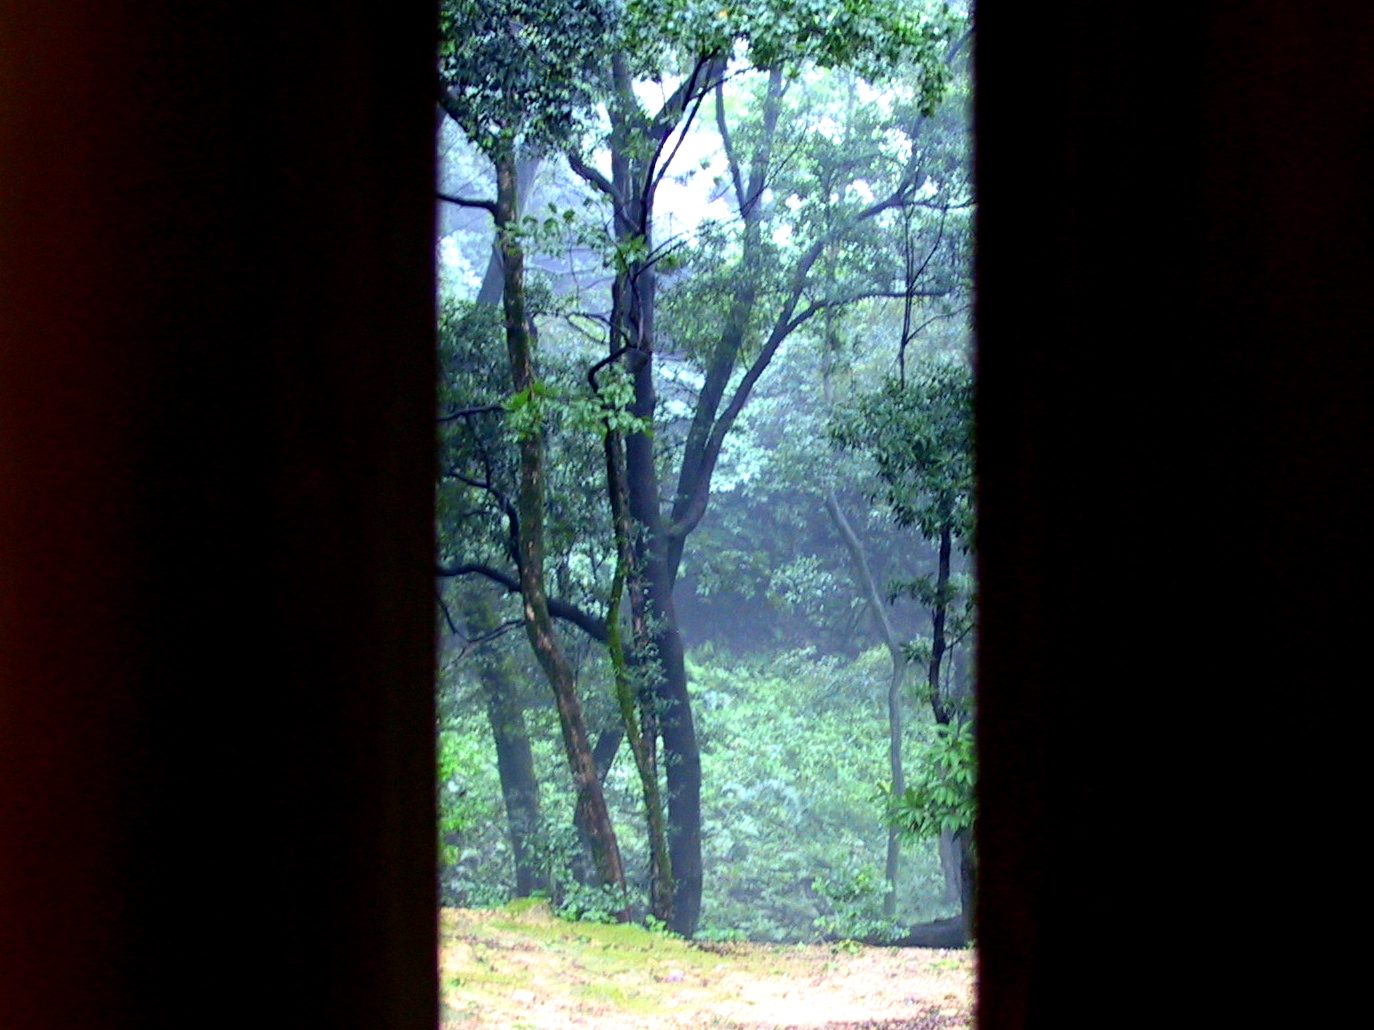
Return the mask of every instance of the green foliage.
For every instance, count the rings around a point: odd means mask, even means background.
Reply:
[[[890,378],[879,390],[861,397],[855,405],[837,415],[831,426],[831,438],[842,447],[863,452],[873,461],[883,487],[874,495],[890,509],[899,525],[916,527],[926,539],[935,539],[948,526],[965,548],[971,543],[973,519],[973,455],[972,376],[969,367],[956,361],[923,364],[911,373],[906,384]]]
[[[738,931],[753,940],[801,940],[824,934],[849,937],[881,935],[881,876],[870,866],[884,852],[886,832],[879,809],[872,804],[872,786],[887,769],[883,699],[887,681],[881,654],[847,663],[801,650],[751,662],[705,652],[690,664],[703,762],[706,883],[702,932]],[[915,922],[939,907],[944,885],[933,846],[912,851],[901,886],[902,918]],[[909,747],[917,748],[919,728],[913,727]]]
[[[442,722],[438,736],[438,825],[442,896],[446,903],[479,906],[498,904],[509,899],[508,883],[514,880],[508,842],[503,831],[505,818],[490,733],[482,734],[480,706],[474,706],[473,717],[455,716]]]
[[[670,930],[664,921],[650,914],[646,916],[643,922],[644,928],[655,934],[668,938],[681,939],[681,935],[677,934]]]
[[[561,899],[554,911],[559,917],[570,922],[586,922],[608,924],[619,922],[619,917],[626,907],[626,893],[611,885],[593,886],[579,883],[574,880],[564,884]]]
[[[441,814],[440,831],[445,856],[450,862],[459,856],[457,843],[463,833],[491,814],[489,807],[482,804],[479,790],[468,791],[483,779],[488,761],[486,750],[478,740],[450,729],[441,730],[438,743],[438,776]]]
[[[440,5],[439,75],[450,109],[471,141],[492,158],[524,144],[540,151],[563,144],[577,131],[579,115],[592,105],[604,63],[605,48],[614,20],[614,6],[604,0],[444,0]]]
[[[880,809],[872,803],[872,786],[886,771],[882,707],[887,661],[879,651],[849,663],[802,651],[746,661],[707,650],[689,663],[703,748],[706,886],[701,938],[800,941],[821,936],[876,938],[892,927],[881,916],[883,882],[877,869],[887,836]],[[460,664],[447,674],[451,713],[441,737],[441,752],[449,756],[439,794],[446,827],[462,821],[461,839],[445,849],[442,881],[447,904],[487,905],[505,903],[513,877],[490,731]],[[553,707],[542,703],[526,711],[547,818],[536,837],[538,860],[550,877],[553,906],[566,918],[608,919],[623,906],[622,899],[579,884],[572,873],[577,844],[571,827],[572,791],[560,753]],[[648,850],[639,823],[638,785],[628,751],[624,749],[607,777],[607,798],[620,828],[636,911],[644,910]],[[911,849],[904,863],[899,919],[908,923],[943,915],[943,880],[935,847],[927,842]],[[908,749],[919,755],[929,724],[911,726]],[[444,783],[460,783],[464,792],[444,791]]]
[[[547,419],[549,404],[554,395],[548,383],[541,381],[535,381],[526,389],[510,395],[504,402],[504,407],[508,417],[507,423],[513,433],[519,438],[523,439],[536,435],[540,430]]]
[[[841,870],[829,877],[817,878],[814,887],[830,904],[830,911],[818,917],[815,924],[817,930],[822,936],[847,940],[895,940],[906,931],[900,922],[882,916],[882,902],[888,888],[880,871],[870,864]]]
[[[889,823],[911,841],[934,838],[945,832],[954,833],[968,829],[973,825],[976,809],[976,760],[971,722],[934,726],[936,741],[924,753],[909,778],[910,782],[902,793],[894,796],[888,787],[880,790],[879,799],[886,805]]]
[[[824,68],[853,67],[876,82],[886,78],[899,68],[920,81],[927,105],[933,107],[946,86],[947,76],[939,55],[956,22],[948,6],[888,0],[770,0],[745,4],[734,0],[626,0],[622,33],[626,48],[637,60],[637,70],[659,79],[682,58],[741,56],[760,69],[781,66],[794,69],[809,64]]]
[[[965,154],[937,120],[920,121],[951,88],[943,56],[955,24],[943,5],[901,0],[768,0],[749,8],[715,0],[444,0],[440,80],[465,132],[489,157],[565,146],[598,103],[645,105],[642,80],[617,100],[605,88],[613,51],[628,57],[632,75],[649,72],[671,93],[697,58],[713,55],[730,65],[723,102],[741,169],[770,148],[774,156],[751,244],[738,224],[703,222],[691,240],[618,232],[577,212],[576,195],[507,229],[529,253],[558,251],[568,270],[538,297],[539,273],[530,272],[530,310],[540,330],[538,382],[511,396],[499,310],[449,304],[441,319],[440,559],[513,568],[509,528],[518,439],[541,429],[548,449],[546,508],[551,593],[604,615],[613,556],[602,476],[604,432],[655,432],[632,412],[633,384],[614,364],[588,389],[586,369],[606,354],[606,277],[579,280],[575,263],[599,260],[611,274],[658,270],[656,451],[666,491],[696,396],[743,277],[758,285],[726,395],[766,341],[800,275],[807,287],[792,299],[844,322],[854,297],[891,298],[904,270],[897,229],[936,249],[929,274],[954,291],[968,219],[948,210],[966,188]],[[942,517],[970,523],[971,435],[941,437],[961,394],[954,386],[922,408],[903,391],[866,395],[845,445],[872,457],[872,464],[832,460],[821,414],[800,398],[817,393],[822,359],[813,352],[819,316],[788,339],[727,440],[718,469],[717,494],[683,565],[680,612],[693,591],[729,603],[747,659],[701,649],[689,669],[704,772],[705,937],[795,940],[816,936],[876,937],[892,929],[880,916],[885,887],[877,869],[888,832],[872,786],[886,774],[886,652],[862,654],[867,634],[844,556],[818,513],[818,487],[835,489],[852,511],[869,488],[908,527]],[[455,666],[443,687],[450,699],[441,737],[445,899],[470,905],[502,901],[513,877],[490,735],[470,672]],[[577,883],[572,797],[553,709],[531,689],[527,714],[546,821],[533,844],[559,913],[573,919],[611,919],[625,900]],[[639,907],[643,907],[648,861],[634,767],[624,747],[605,787]],[[926,603],[931,586],[912,574],[913,548],[889,520],[871,511],[861,527],[880,580],[899,578],[894,593]],[[930,842],[906,851],[899,896],[904,923],[942,915],[943,880]],[[575,659],[593,732],[615,725],[609,674],[597,647],[558,627]],[[651,111],[623,116],[622,159],[644,162],[658,144]],[[885,349],[892,301],[872,299],[854,317],[873,353]],[[893,807],[945,804],[952,777],[920,774]],[[777,134],[767,134],[760,113],[771,67],[786,79]],[[931,724],[908,724],[907,754],[938,771],[940,758],[922,759]],[[924,451],[901,453],[899,438],[913,418],[929,423]],[[919,188],[906,207],[863,213],[901,185]],[[710,132],[712,97],[688,130]],[[815,272],[797,271],[813,247],[826,253]],[[830,657],[788,648],[801,639],[822,644]],[[531,684],[540,674],[513,636]],[[800,629],[768,634],[783,613]],[[860,77],[893,87],[879,96]]]
[[[561,406],[567,416],[566,424],[571,430],[603,436],[609,431],[634,432],[651,430],[652,426],[649,420],[634,415],[630,410],[634,399],[632,379],[618,366],[611,366],[603,377],[596,396],[589,395],[583,387],[560,389],[545,381],[537,381],[528,389],[509,396],[503,403],[511,431],[522,438],[533,434],[546,424],[555,406]]]
[[[612,364],[599,373],[596,396],[581,394],[570,399],[572,423],[577,428],[603,436],[609,432],[619,431],[623,433],[652,432],[652,421],[635,415],[630,410],[634,402],[634,383],[629,373],[620,364]]]

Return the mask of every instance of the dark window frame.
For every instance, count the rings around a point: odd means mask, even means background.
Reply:
[[[7,1026],[169,1026],[220,1002],[226,1023],[275,1011],[306,1026],[428,1028],[434,1017],[431,779],[428,679],[429,217],[429,6],[315,1],[261,14],[241,5],[85,3],[4,13],[0,141],[0,541],[0,690],[0,913]],[[1089,1026],[1124,1008],[1171,1020],[1192,980],[1213,987],[1210,1016],[1234,1006],[1265,1022],[1337,1013],[1327,950],[1348,920],[1327,898],[1351,881],[1340,784],[1354,784],[1342,690],[1362,661],[1369,433],[1374,107],[1367,56],[1372,19],[1301,0],[1215,1],[1167,18],[1155,4],[990,5],[979,12],[980,352],[983,805],[982,1026]],[[1262,900],[1294,873],[1266,831],[1315,840],[1317,893],[1293,908]],[[1167,946],[1177,991],[1160,989],[1160,948]],[[1196,947],[1224,940],[1230,970]]]

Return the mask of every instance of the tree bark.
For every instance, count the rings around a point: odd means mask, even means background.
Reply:
[[[499,233],[493,241],[488,264],[476,300],[478,304],[496,305],[502,302],[505,278],[503,268],[501,243]],[[523,155],[516,161],[516,176],[517,210],[523,210],[533,187],[534,178],[542,158]]]
[[[703,882],[701,857],[700,758],[687,688],[683,646],[672,600],[673,572],[668,561],[668,538],[662,514],[653,435],[645,432],[628,433],[625,440],[625,501],[633,526],[630,602],[637,664],[646,671],[657,666],[651,698],[645,708],[656,719],[663,746],[667,802],[667,847],[672,886],[670,930],[690,938],[699,920]],[[612,104],[612,202],[615,208],[615,238],[630,253],[613,285],[611,352],[625,349],[625,362],[634,379],[633,413],[651,424],[656,406],[653,373],[656,273],[647,256],[652,253],[653,159],[636,152],[637,139],[655,129],[639,108],[625,60],[620,54],[612,61],[616,96]]]
[[[952,529],[948,521],[941,529],[938,548],[937,573],[934,602],[932,606],[932,646],[927,671],[927,685],[931,707],[936,721],[942,725],[947,725],[952,721],[953,712],[941,693],[941,676],[944,657],[948,646],[946,628],[952,545]]]
[[[942,903],[947,907],[961,902],[961,874],[959,845],[950,831],[942,831],[938,839],[938,850],[944,886]]]
[[[586,829],[600,883],[624,888],[625,878],[618,843],[601,788],[573,674],[553,626],[544,581],[544,448],[531,335],[525,307],[523,251],[513,230],[518,223],[517,172],[513,153],[497,158],[497,225],[504,275],[503,305],[513,390],[517,396],[523,395],[534,416],[519,440],[520,466],[517,505],[520,527],[518,551],[523,614],[527,637],[554,692],[566,753],[576,793],[577,818]]]
[[[927,687],[933,714],[939,725],[950,725],[958,714],[953,703],[946,701],[941,689],[942,664],[948,647],[946,627],[952,546],[952,526],[947,522],[941,530],[938,548],[936,587],[932,615],[932,647],[927,672]],[[966,942],[973,939],[974,929],[976,885],[976,856],[973,851],[972,828],[963,828],[953,835],[961,905],[960,924]],[[942,864],[944,860],[944,851],[942,847]]]
[[[492,731],[514,865],[516,897],[526,897],[548,887],[546,872],[537,861],[532,846],[540,824],[539,784],[536,777],[524,713],[508,661],[489,642],[476,650],[478,678],[485,697],[489,725]],[[496,624],[490,603],[484,598],[469,596],[463,607],[463,622],[474,637],[492,631]]]
[[[629,510],[626,486],[623,435],[620,430],[608,426],[604,444],[616,548],[616,565],[607,617],[608,643],[617,702],[640,780],[645,809],[650,855],[650,894],[652,915],[666,925],[673,924],[674,875],[668,847],[664,808],[655,750],[640,714],[652,712],[652,706],[632,683],[629,664],[621,630],[621,607],[628,577],[634,562],[633,523]],[[644,628],[632,619],[632,627],[637,636],[644,636]]]

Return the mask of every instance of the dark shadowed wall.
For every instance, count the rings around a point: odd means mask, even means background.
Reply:
[[[431,672],[432,206],[431,9],[423,3],[77,2],[5,6],[0,18],[0,691],[0,1023],[8,1027],[294,1026],[432,1028],[435,1018]]]
[[[1339,1011],[1346,923],[1364,874],[1342,828],[1363,807],[1354,792],[1352,732],[1366,646],[1374,300],[1374,7],[1284,0],[1203,3],[1171,8],[1141,3],[996,4],[982,3],[978,58],[980,589],[982,800],[981,1010],[986,1027],[1309,1025]]]

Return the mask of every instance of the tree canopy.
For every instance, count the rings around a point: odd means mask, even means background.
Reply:
[[[619,12],[614,0],[443,0],[440,6],[438,71],[443,106],[459,123],[470,142],[489,155],[523,146],[543,151],[566,143],[580,125],[581,115],[593,105],[604,74],[600,71]]]

